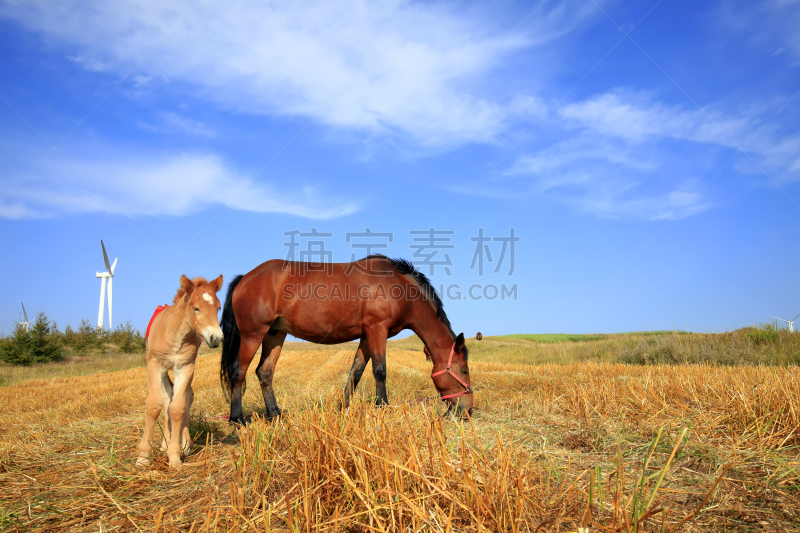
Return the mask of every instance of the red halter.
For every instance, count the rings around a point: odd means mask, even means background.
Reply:
[[[432,378],[446,373],[450,375],[463,386],[465,390],[457,393],[446,395],[440,395],[440,399],[445,400],[467,394],[472,394],[473,392],[470,386],[455,374],[451,372],[451,366],[454,354],[455,341],[450,352],[448,363],[445,369],[431,374]]]

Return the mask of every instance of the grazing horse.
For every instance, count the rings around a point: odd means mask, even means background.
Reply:
[[[146,419],[144,435],[138,447],[137,466],[147,466],[150,462],[151,442],[156,421],[163,407],[165,411],[165,425],[162,451],[167,450],[170,467],[180,467],[180,451],[187,452],[191,444],[188,425],[190,408],[193,400],[192,382],[196,357],[203,340],[212,348],[217,348],[223,339],[217,316],[221,304],[216,295],[223,285],[222,275],[210,282],[200,277],[189,280],[184,274],[180,279],[180,287],[171,305],[154,315],[148,330],[147,349],[147,371],[149,386],[149,393],[146,403]],[[175,379],[174,385],[167,373],[171,368]]]
[[[478,332],[476,336],[476,340],[481,341],[483,337],[481,333],[482,332]]]
[[[344,406],[348,405],[368,361],[372,360],[372,369],[376,384],[376,401],[380,406],[388,403],[386,388],[386,340],[409,328],[421,338],[433,361],[432,379],[442,399],[448,403],[450,411],[471,412],[473,402],[463,333],[456,336],[443,309],[443,304],[427,278],[408,261],[373,255],[352,263],[304,263],[279,260],[267,261],[245,275],[236,277],[229,285],[222,315],[224,338],[220,374],[221,383],[231,402],[230,422],[243,423],[242,392],[247,370],[259,346],[263,349],[255,372],[259,379],[268,417],[279,416],[281,412],[276,402],[272,384],[273,374],[287,334],[318,344],[336,344],[360,339],[344,392]]]

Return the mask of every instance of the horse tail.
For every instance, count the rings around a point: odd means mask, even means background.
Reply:
[[[238,363],[238,356],[241,340],[240,333],[234,312],[232,303],[233,293],[244,275],[238,275],[229,284],[222,315],[221,328],[223,332],[223,344],[220,369],[220,381],[223,392],[227,400],[230,400],[233,379],[237,373],[235,367]]]

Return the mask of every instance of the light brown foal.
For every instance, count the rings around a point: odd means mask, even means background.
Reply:
[[[149,386],[149,393],[146,403],[146,420],[144,434],[138,448],[137,466],[146,466],[150,464],[149,456],[152,449],[151,441],[153,436],[155,423],[163,408],[165,412],[165,424],[162,451],[167,450],[170,467],[181,466],[180,454],[188,451],[191,443],[188,425],[190,408],[193,400],[192,382],[196,357],[203,340],[212,348],[218,347],[223,338],[217,315],[221,305],[216,295],[223,283],[222,275],[210,282],[200,277],[189,280],[184,274],[180,279],[180,287],[171,305],[158,314],[151,323],[147,344],[147,370]],[[175,382],[170,381],[168,370],[173,370]]]

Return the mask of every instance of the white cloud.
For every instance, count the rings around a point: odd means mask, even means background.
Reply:
[[[775,110],[761,107],[754,107],[738,115],[726,112],[717,106],[706,110],[692,109],[652,100],[641,94],[614,91],[563,106],[554,118],[544,125],[546,133],[525,148],[518,148],[519,157],[479,193],[497,197],[511,198],[526,194],[537,194],[552,188],[571,205],[582,212],[605,218],[674,219],[692,216],[713,208],[714,202],[707,196],[712,192],[703,187],[741,147],[749,153],[740,155],[730,167],[740,173],[767,173],[778,182],[800,180],[800,135],[783,133],[768,122]],[[763,179],[753,184],[772,184],[771,180]]]
[[[56,155],[51,155],[43,165],[14,191],[13,196],[0,206],[0,216],[13,219],[30,218],[48,218],[66,214],[101,212],[131,216],[186,215],[213,206],[265,213],[282,213],[314,219],[330,219],[358,211],[358,203],[351,201],[333,200],[325,193],[312,186],[290,192],[285,186],[277,187],[262,176],[256,178],[231,168],[221,157],[211,154],[184,153],[179,155],[139,154],[125,158],[70,157],[71,168]],[[16,176],[1,183],[6,195],[21,178]]]
[[[215,138],[217,134],[208,124],[185,117],[173,112],[161,112],[157,114],[158,123],[150,123],[141,121],[137,124],[142,128],[149,131],[166,134],[183,133],[199,137]]]
[[[485,86],[509,55],[547,42],[567,32],[592,11],[585,5],[574,6],[572,0],[558,3],[543,2],[532,9],[537,15],[523,31],[509,31],[506,24],[493,25],[496,8],[414,3],[398,0],[373,4],[355,0],[340,2],[231,3],[205,2],[192,14],[196,1],[142,1],[136,2],[64,1],[57,4],[44,0],[6,3],[0,8],[0,15],[17,20],[27,28],[41,33],[48,42],[74,50],[71,55],[87,65],[99,65],[127,74],[163,40],[165,36],[155,23],[173,36],[190,57],[168,40],[137,69],[137,79],[189,82],[204,89],[207,96],[231,107],[226,95],[193,63],[192,58],[249,112],[314,117],[328,125],[400,137],[404,142],[429,147],[452,147],[474,142],[492,142],[510,126],[531,113],[540,113],[544,107],[530,96],[512,94],[487,97]]]
[[[87,70],[95,72],[101,72],[109,70],[107,66],[100,62],[93,59],[87,59],[81,56],[69,56],[68,54],[67,59],[76,63],[82,64]]]
[[[774,55],[779,55],[787,51],[793,56],[792,64],[796,67],[800,61],[800,33],[798,29],[800,25],[800,0],[773,0],[758,2],[728,0],[723,2],[719,9],[719,16],[714,18],[720,20],[737,33],[732,37],[740,40],[743,33],[747,38],[749,42],[759,48],[770,50]]]
[[[607,218],[631,218],[649,220],[678,220],[699,214],[713,207],[712,203],[700,192],[694,184],[686,182],[673,189],[662,193],[627,195],[616,192],[605,195],[583,195],[572,200],[579,210]]]
[[[398,0],[370,4],[357,0],[329,3],[202,3],[195,12],[196,0],[165,2],[154,0],[114,3],[68,0],[56,4],[44,0],[0,1],[0,15],[15,20],[86,69],[109,71],[125,75],[153,52],[128,80],[138,95],[176,86],[236,113],[240,111],[203,71],[209,73],[248,113],[313,118],[334,128],[338,138],[391,139],[393,146],[411,147],[417,153],[431,153],[472,143],[494,143],[526,123],[544,118],[548,103],[536,95],[503,90],[502,75],[513,56],[553,41],[598,12],[593,4],[565,0],[559,3],[539,2],[523,25],[508,25],[490,8],[434,3],[429,5]],[[715,104],[700,108],[663,103],[633,90],[620,89],[562,106],[545,121],[546,136],[539,144],[517,149],[523,156],[483,194],[516,196],[519,189],[533,195],[544,186],[554,186],[583,210],[603,217],[626,216],[646,218],[688,216],[712,207],[711,202],[696,190],[716,170],[704,167],[721,151],[746,146],[757,163],[779,180],[800,179],[799,137],[793,133],[781,135],[768,128],[749,146],[748,141],[766,121],[761,110],[731,111]],[[230,189],[246,179],[216,156],[188,152],[182,156],[146,158],[149,163],[130,162],[136,176],[183,176],[189,168],[200,176],[200,183],[222,182]],[[263,184],[263,209],[315,217],[337,216],[328,199],[307,190],[276,204],[269,199],[282,196]],[[120,185],[108,193],[133,214],[179,214],[209,203],[199,196],[183,203],[160,198],[151,207]],[[53,200],[34,194],[26,202],[0,206],[2,216],[30,216],[34,205],[78,211],[106,209],[92,198],[69,194]],[[204,122],[169,111],[138,125],[151,131],[175,131],[198,137],[214,138],[216,131]],[[774,6],[793,21],[800,3],[776,0]],[[81,168],[108,167],[127,177],[125,165],[110,161],[89,164],[87,158]],[[796,33],[781,33],[784,46],[800,53]],[[741,172],[755,172],[742,155],[732,167]],[[537,59],[537,54],[526,53],[526,68],[535,70]],[[179,47],[168,40],[153,51],[166,37],[158,26],[171,33]],[[147,185],[161,192],[165,186],[162,182]]]
[[[532,154],[519,157],[508,171],[493,180],[493,194],[517,197],[521,194],[539,194],[552,189],[574,209],[597,217],[613,219],[621,218],[655,220],[670,218],[680,219],[698,214],[712,207],[711,203],[700,191],[697,178],[692,177],[692,168],[671,168],[663,163],[657,151],[639,144],[633,147],[617,139],[608,139],[593,135],[578,135],[554,144]]]
[[[678,106],[668,106],[659,102],[650,102],[638,95],[614,93],[608,93],[580,102],[567,105],[560,109],[559,113],[570,126],[590,129],[600,135],[620,138],[632,143],[638,143],[655,138],[665,138],[734,147],[746,144],[746,135],[756,133],[755,122],[748,118],[733,118],[722,116],[718,112],[699,109],[688,111]]]

